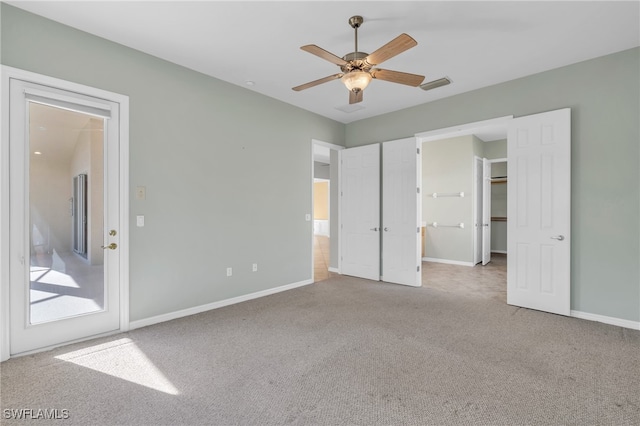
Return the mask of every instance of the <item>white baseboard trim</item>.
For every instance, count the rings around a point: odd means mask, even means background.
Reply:
[[[262,297],[296,288],[314,283],[312,279],[302,281],[244,295],[207,304],[172,312],[140,320],[131,321],[129,329],[132,330],[163,322],[188,316],[227,306]]]
[[[635,330],[640,330],[640,322],[611,317],[595,314],[572,310],[570,312],[570,316],[576,318],[599,322],[607,324]]]
[[[435,258],[427,257],[423,257],[421,261],[440,263],[456,265],[467,266],[471,267],[475,266],[472,262],[468,262],[452,260]]]
[[[329,272],[338,273],[338,274],[340,273],[338,268],[330,267],[328,268]]]
[[[504,250],[491,250],[491,253],[506,254],[508,254],[508,252]]]

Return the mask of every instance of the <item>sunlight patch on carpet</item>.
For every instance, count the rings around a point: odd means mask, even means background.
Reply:
[[[180,393],[171,382],[154,364],[136,344],[129,337],[116,340],[60,355],[55,358],[84,367],[155,390],[172,395],[176,395]]]

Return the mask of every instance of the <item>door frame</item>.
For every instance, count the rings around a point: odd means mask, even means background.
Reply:
[[[309,213],[311,218],[311,253],[310,276],[313,283],[314,278],[314,258],[315,254],[314,245],[314,228],[313,223],[314,201],[315,192],[314,187],[314,160],[315,162],[314,149],[315,145],[320,146],[334,150],[338,153],[338,162],[335,166],[338,172],[338,182],[330,182],[330,187],[340,192],[340,180],[341,176],[340,159],[340,151],[346,147],[339,145],[315,139],[312,139],[310,145],[311,149],[310,156],[311,165],[310,174],[310,184],[311,196]],[[331,202],[331,192],[329,192],[329,200],[330,208],[329,215],[330,227],[329,231],[330,237],[338,240],[337,248],[338,256],[338,264],[337,269],[328,268],[332,272],[340,273],[341,269],[341,246],[339,238],[339,230],[336,236],[331,231],[332,226],[331,223],[335,220],[338,226],[338,231],[341,227],[340,214],[340,196],[337,197],[337,204],[332,207]],[[333,207],[337,213],[337,219],[330,214]]]
[[[129,331],[129,97],[124,95],[20,69],[2,65],[0,69],[0,224],[0,293],[0,352],[0,362],[10,358],[10,305],[9,301],[10,283],[10,250],[9,233],[10,229],[9,168],[9,113],[10,109],[9,88],[11,78],[103,99],[119,104],[120,111],[119,132],[119,157],[120,234],[118,255],[120,264],[119,278],[120,290],[119,310],[120,324],[119,332]],[[98,336],[87,336],[75,341],[86,340]],[[51,348],[47,347],[36,350],[41,351]]]

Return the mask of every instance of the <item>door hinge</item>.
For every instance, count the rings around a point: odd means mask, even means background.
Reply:
[[[420,229],[418,226],[417,231],[417,233],[420,233]]]
[[[420,191],[420,187],[417,187],[417,192],[419,195]]]
[[[420,267],[418,264],[417,268],[417,272],[420,272]]]
[[[417,148],[417,154],[420,154],[420,148]]]
[[[340,195],[343,196],[343,192],[341,190]]]

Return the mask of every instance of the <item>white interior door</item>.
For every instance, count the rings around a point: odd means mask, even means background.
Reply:
[[[509,124],[508,139],[508,174],[509,178],[508,195],[508,283],[507,302],[513,305],[565,315],[570,315],[570,246],[571,242],[570,227],[570,145],[571,141],[570,124],[570,108],[513,119]]]
[[[120,108],[118,103],[11,78],[9,104],[10,112],[9,137],[10,159],[10,354],[17,354],[120,329],[120,222],[121,214],[119,177],[120,169]],[[79,177],[83,177],[87,187],[80,192],[77,184]]]
[[[413,286],[421,286],[421,236],[420,229],[421,215],[420,188],[421,182],[420,163],[420,151],[415,137],[399,140],[386,142],[382,144],[382,247],[382,281]]]
[[[377,281],[380,277],[380,151],[379,143],[340,151],[341,165],[341,236],[342,247],[341,254],[341,273]]]
[[[483,228],[482,224],[483,214],[483,188],[484,184],[483,171],[483,159],[479,157],[474,157],[474,186],[475,190],[474,199],[474,222],[475,226],[474,235],[474,266],[482,261],[482,256]]]
[[[488,264],[491,260],[491,162],[485,158],[483,160],[483,175],[482,206],[482,265]]]

